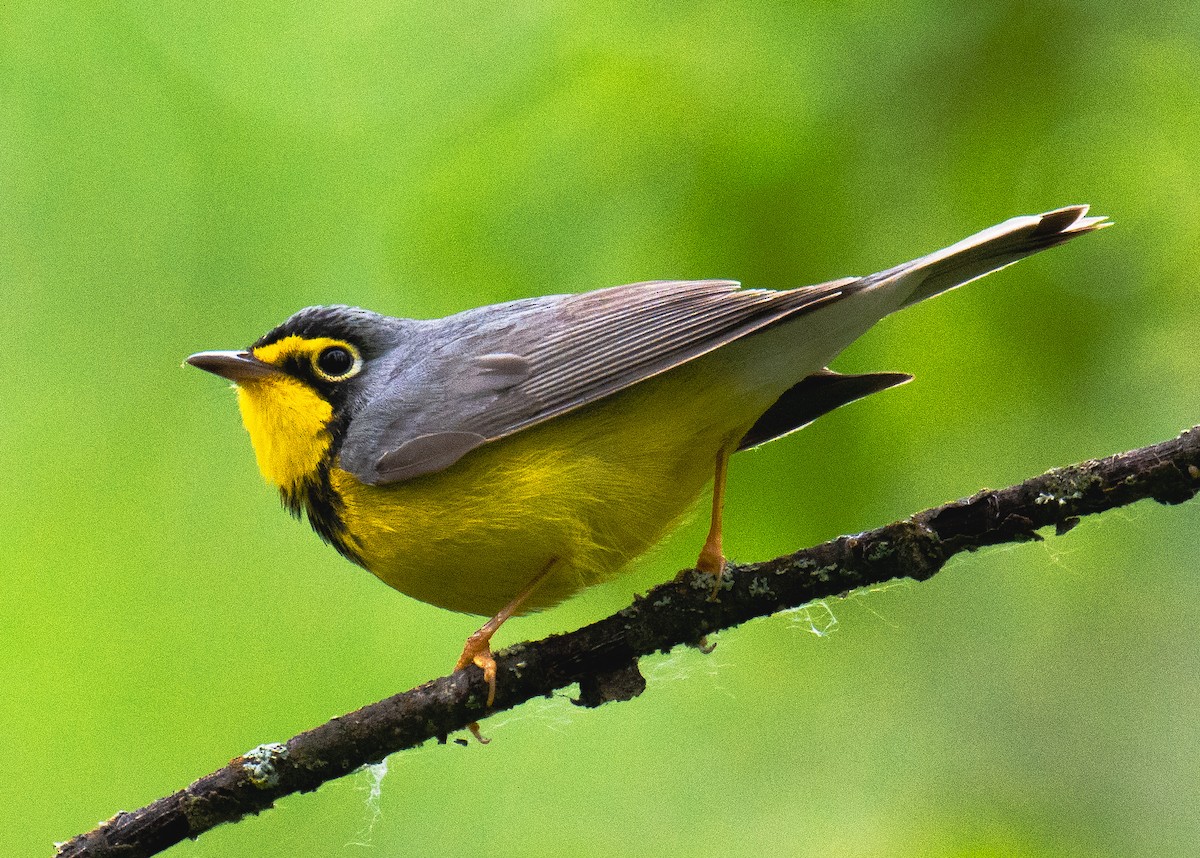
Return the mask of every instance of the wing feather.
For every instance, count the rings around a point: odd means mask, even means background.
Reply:
[[[656,281],[615,287],[574,295],[556,296],[470,311],[435,324],[445,346],[396,367],[389,382],[366,403],[351,425],[342,448],[342,465],[367,483],[380,484],[410,479],[448,467],[470,450],[574,410],[692,360],[737,339],[837,299],[857,277],[788,291],[743,289],[734,281]]]
[[[847,281],[783,292],[741,288],[730,280],[637,284],[566,297],[560,307],[559,323],[548,326],[521,354],[531,362],[530,378],[517,389],[541,403],[536,411],[496,409],[482,434],[495,439],[581,406],[691,360],[764,326],[837,298]]]

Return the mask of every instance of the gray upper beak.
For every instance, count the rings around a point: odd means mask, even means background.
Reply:
[[[235,382],[268,376],[279,372],[276,368],[269,364],[259,360],[246,351],[207,351],[194,354],[188,357],[185,362],[195,367],[215,374]]]

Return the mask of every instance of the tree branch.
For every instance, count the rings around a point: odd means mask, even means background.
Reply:
[[[1150,498],[1168,505],[1192,499],[1200,488],[1200,429],[1199,425],[1167,441],[1107,458],[1056,469],[1002,490],[988,490],[862,534],[847,536],[771,561],[729,567],[717,600],[711,601],[712,577],[689,569],[612,616],[571,633],[513,646],[498,655],[498,690],[493,711],[502,711],[578,681],[581,705],[593,706],[638,695],[646,686],[636,666],[639,657],[700,641],[709,633],[823,598],[896,578],[929,579],[956,553],[999,543],[1039,540],[1038,529],[1053,526],[1061,536],[1085,516]],[[138,857],[152,855],[215,826],[270,808],[281,796],[308,791],[395,752],[462,729],[485,714],[486,687],[480,670],[473,666],[330,721],[280,744],[260,746],[194,783],[135,812],[123,812],[58,848],[60,858]]]

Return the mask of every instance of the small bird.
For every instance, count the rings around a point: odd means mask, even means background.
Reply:
[[[284,505],[346,557],[403,593],[433,605],[492,618],[468,639],[455,669],[474,663],[482,668],[494,703],[496,666],[489,641],[510,616],[543,609],[616,574],[666,535],[713,479],[712,525],[696,566],[714,576],[714,597],[724,570],[721,517],[727,463],[732,454],[788,434],[843,404],[911,380],[902,372],[844,376],[827,369],[828,362],[879,320],[896,311],[1110,223],[1075,205],[1039,215],[1016,217],[941,250],[882,272],[789,290],[744,289],[731,280],[658,281],[488,305],[432,321],[396,318],[342,305],[303,308],[244,351],[201,351],[186,362],[235,382],[242,417],[263,476],[278,488]]]

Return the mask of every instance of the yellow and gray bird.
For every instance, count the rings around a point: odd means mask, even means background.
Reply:
[[[186,362],[232,381],[262,475],[279,489],[284,504],[345,556],[399,591],[436,606],[492,618],[468,640],[457,666],[480,665],[495,696],[495,666],[489,640],[511,615],[545,608],[616,574],[666,535],[713,479],[712,525],[697,564],[719,583],[723,568],[721,514],[726,465],[732,454],[788,434],[843,404],[909,380],[903,373],[842,375],[825,368],[845,347],[889,314],[1109,223],[1076,206],[1006,221],[942,250],[876,274],[789,290],[744,289],[731,280],[658,281],[488,305],[432,321],[396,318],[342,305],[302,309],[243,351],[198,352]]]

